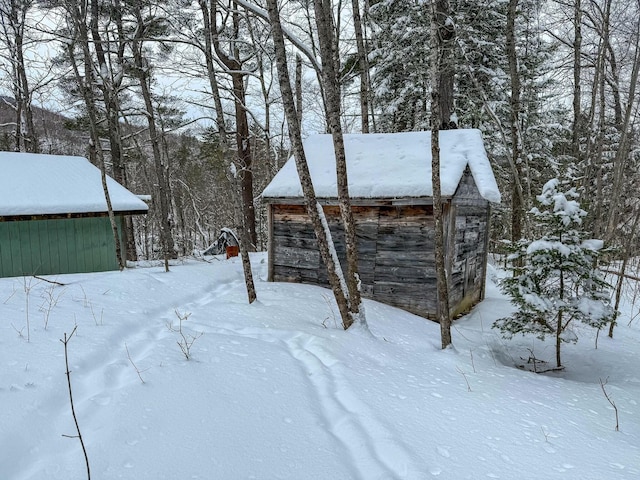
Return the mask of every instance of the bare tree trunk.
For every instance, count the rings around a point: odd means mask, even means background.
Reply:
[[[319,45],[322,62],[322,76],[328,115],[327,122],[332,135],[336,160],[337,191],[345,237],[347,269],[346,281],[348,290],[350,317],[355,321],[365,324],[366,320],[361,299],[360,285],[358,269],[358,254],[355,224],[349,195],[346,159],[340,114],[340,89],[338,77],[337,47],[332,18],[332,9],[331,0],[314,0],[315,15]]]
[[[581,161],[580,147],[581,113],[581,66],[582,32],[582,11],[581,0],[574,0],[574,40],[573,44],[574,64],[573,112],[572,152],[577,165]]]
[[[115,172],[119,174],[115,176],[118,181],[124,184],[124,178],[120,144],[121,141],[117,107],[117,95],[111,78],[108,73],[107,61],[98,29],[99,11],[98,0],[91,0],[90,30],[98,63],[97,73],[103,77],[97,82],[102,92],[107,118],[111,151],[111,157]],[[106,180],[106,167],[104,159],[104,154],[100,145],[95,145],[100,151],[99,159],[103,188],[108,208],[110,222],[120,269],[126,266],[126,257],[122,252],[123,248],[119,231],[112,208]]]
[[[257,238],[253,188],[253,179],[251,145],[249,127],[245,103],[245,95],[243,75],[232,73],[232,78],[233,90],[235,98],[236,135],[237,155],[239,168],[242,204],[243,228],[246,234],[246,240],[245,249],[252,251],[256,251]]]
[[[205,42],[204,49],[204,54],[208,79],[214,103],[216,118],[216,122],[222,145],[226,150],[228,141],[223,109],[214,64],[214,51],[213,47],[214,33],[211,26],[216,24],[215,16],[216,12],[216,8],[209,8],[208,4],[208,0],[199,0],[203,21],[204,30],[203,34]]]
[[[248,300],[249,304],[253,303],[257,298],[257,296],[251,268],[251,264],[248,252],[244,245],[240,245],[240,253],[243,267],[243,271],[245,279],[245,283],[247,288]]]
[[[150,84],[149,66],[144,56],[143,49],[143,44],[146,34],[146,29],[140,5],[134,11],[137,23],[136,29],[132,41],[132,48],[135,66],[135,74],[138,79],[144,101],[151,144],[158,187],[157,197],[160,209],[160,237],[166,271],[169,271],[169,259],[174,256],[174,244],[171,225],[171,203],[168,170],[163,160],[160,145],[160,134],[157,129],[155,110],[153,105]]]
[[[89,154],[91,161],[99,166],[101,174],[101,181],[107,207],[108,216],[113,234],[117,260],[120,269],[126,267],[117,226],[107,185],[105,164],[103,151],[101,146],[98,126],[99,122],[96,101],[93,92],[97,82],[94,73],[94,67],[91,62],[92,57],[89,45],[89,32],[86,22],[89,15],[87,9],[88,5],[84,4],[80,6],[71,6],[67,9],[77,33],[76,40],[80,45],[83,61],[83,75],[78,69],[74,52],[76,46],[72,43],[67,44],[69,59],[73,70],[77,85],[82,95],[85,105],[89,122],[90,139],[89,144]]]
[[[561,349],[563,326],[563,319],[562,310],[558,312],[558,316],[556,330],[556,364],[557,368],[561,368]],[[560,270],[560,281],[559,285],[560,293],[560,299],[562,300],[564,293],[564,277],[563,270]]]
[[[371,90],[371,73],[369,67],[368,54],[371,50],[371,48],[367,32],[367,26],[370,22],[370,0],[364,0],[363,17],[363,34],[366,69],[366,77],[368,92],[368,99],[370,115],[371,131],[376,133],[376,121],[374,99]]]
[[[616,285],[615,296],[614,311],[618,313],[619,309],[627,265],[631,255],[631,247],[636,236],[637,227],[640,220],[640,209],[637,209],[633,219],[632,226],[625,239],[622,250],[622,263]],[[611,322],[609,326],[608,337],[613,338],[614,329],[617,323],[617,315]]]
[[[431,0],[431,71],[432,81],[431,104],[431,138],[433,207],[435,226],[435,261],[437,281],[437,319],[440,323],[442,349],[446,348],[452,343],[451,332],[451,321],[449,307],[449,296],[445,257],[444,218],[444,209],[441,195],[439,131],[442,125],[448,125],[450,118],[443,115],[450,115],[451,111],[448,106],[451,105],[450,100],[441,98],[441,94],[448,91],[440,87],[450,81],[448,76],[452,74],[451,61],[451,47],[455,33],[450,14],[450,8],[447,0]]]
[[[593,127],[595,119],[595,112],[598,111],[598,124],[596,138],[588,144],[589,148],[585,155],[587,161],[586,172],[583,183],[591,208],[587,209],[591,215],[593,222],[590,229],[595,238],[601,238],[606,228],[606,222],[602,220],[603,197],[602,171],[604,146],[606,135],[606,94],[605,90],[606,80],[606,55],[609,30],[610,8],[611,1],[607,1],[605,12],[602,19],[602,33],[596,59],[591,104],[591,119],[590,123]]]
[[[251,145],[246,103],[244,78],[246,74],[243,70],[243,62],[240,57],[240,52],[235,43],[231,42],[228,53],[222,50],[220,43],[217,22],[217,7],[214,3],[211,7],[211,39],[213,47],[217,56],[227,69],[232,81],[232,90],[234,98],[236,132],[237,164],[239,171],[240,187],[242,208],[241,215],[242,219],[240,232],[241,254],[246,286],[250,303],[254,302],[256,295],[248,252],[256,250],[257,240],[256,221],[253,190],[253,179]],[[240,19],[238,10],[233,10],[231,14],[233,38],[239,40]]]
[[[341,316],[343,326],[345,329],[355,321],[350,314],[348,302],[348,291],[343,278],[340,264],[334,254],[333,243],[322,208],[316,198],[303,147],[299,120],[295,105],[293,92],[290,81],[283,33],[277,4],[277,0],[267,0],[269,19],[271,24],[277,65],[278,76],[294,157],[306,203],[307,210],[317,239],[321,256],[327,268],[329,281]]]
[[[31,98],[32,94],[27,76],[27,68],[24,57],[24,36],[27,19],[27,14],[32,5],[31,1],[17,0],[5,0],[0,6],[0,25],[6,46],[7,52],[6,57],[11,65],[11,72],[10,77],[15,102],[12,106],[15,110],[15,151],[23,151],[36,153],[40,152],[38,140],[34,125]]]
[[[254,149],[254,155],[259,162],[258,167],[262,166],[261,173],[262,178],[270,179],[278,172],[278,167],[276,155],[273,155],[272,144],[271,108],[273,101],[271,94],[273,83],[273,67],[271,58],[269,58],[265,64],[265,54],[261,51],[255,51],[255,59],[257,70],[256,75],[260,84],[260,88],[264,105],[264,125],[256,125],[261,129],[264,134],[262,138],[264,145],[263,154],[257,156]],[[251,17],[247,17],[247,26],[251,40],[254,45],[258,45],[264,43],[264,38],[259,36]],[[257,250],[264,250],[264,235],[262,235],[262,228],[260,228],[257,234],[260,245],[257,246]],[[256,144],[256,150],[261,148]],[[274,161],[270,161],[273,157]],[[260,226],[263,222],[259,222]]]
[[[361,127],[362,133],[369,133],[369,99],[370,91],[368,69],[367,52],[365,48],[361,17],[360,12],[359,0],[352,0],[353,18],[358,60],[358,65],[360,76],[360,96],[361,118]]]
[[[523,226],[525,205],[524,194],[522,190],[522,183],[524,179],[521,156],[522,148],[520,130],[520,116],[521,104],[520,100],[521,88],[520,77],[516,47],[515,22],[519,0],[509,0],[507,15],[506,42],[506,48],[508,59],[511,91],[510,104],[510,125],[512,149],[512,164],[515,168],[512,172],[516,177],[512,183],[511,207],[511,240],[515,242],[523,237]]]
[[[246,239],[242,233],[245,247],[251,251],[255,251],[257,240],[253,187],[252,159],[250,141],[250,135],[246,104],[244,78],[246,74],[243,70],[243,62],[240,58],[240,50],[236,47],[230,47],[231,51],[227,53],[222,50],[218,34],[218,27],[216,23],[212,23],[212,43],[217,56],[228,69],[227,73],[231,76],[234,99],[236,130],[237,162],[239,166],[243,223],[243,229],[246,233]],[[239,34],[239,12],[235,10],[231,13],[233,32],[236,39]],[[216,10],[212,7],[212,21],[216,22]]]
[[[295,92],[297,112],[299,124],[299,129],[302,130],[302,114],[303,110],[302,99],[302,59],[300,55],[296,55],[296,65],[295,88],[296,86]]]
[[[611,242],[614,237],[616,229],[620,220],[620,208],[618,208],[621,203],[623,187],[625,178],[624,173],[629,160],[629,155],[631,147],[631,140],[630,136],[634,133],[632,127],[634,122],[633,113],[637,106],[635,105],[636,90],[640,75],[640,20],[638,20],[636,26],[635,47],[626,108],[618,128],[621,134],[619,145],[614,158],[614,181],[612,194],[613,198],[611,215],[609,217],[606,239]]]

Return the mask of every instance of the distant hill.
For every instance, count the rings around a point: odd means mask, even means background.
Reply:
[[[86,156],[86,150],[89,136],[77,131],[68,129],[66,125],[70,124],[71,119],[60,114],[33,105],[34,121],[35,127],[37,132],[42,153]],[[0,151],[14,150],[15,141],[13,136],[15,129],[15,111],[13,107],[15,103],[14,99],[6,96],[0,96]]]

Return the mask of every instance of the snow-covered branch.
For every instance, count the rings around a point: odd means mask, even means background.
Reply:
[[[282,30],[285,37],[308,58],[314,69],[319,73],[322,71],[322,67],[311,50],[307,46],[304,42],[284,26],[282,26]],[[260,7],[243,0],[232,0],[237,4],[249,10],[266,21],[269,22],[268,12]]]

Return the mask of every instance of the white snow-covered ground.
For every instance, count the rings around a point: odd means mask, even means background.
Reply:
[[[68,345],[75,408],[94,479],[266,479],[520,479],[640,479],[640,319],[627,325],[634,311],[628,296],[613,340],[601,334],[595,350],[595,331],[580,331],[578,344],[563,346],[565,371],[538,375],[515,367],[531,355],[553,362],[554,345],[526,338],[505,342],[491,326],[493,320],[508,313],[511,307],[489,276],[486,300],[457,322],[453,331],[454,349],[439,350],[439,326],[408,313],[373,302],[366,303],[370,331],[341,331],[329,291],[311,286],[266,283],[266,256],[258,253],[252,257],[259,301],[248,306],[239,259],[180,262],[166,274],[160,266],[139,266],[127,271],[47,277],[66,284],[59,286],[33,278],[0,278],[0,480],[63,480],[87,478],[84,457],[76,434],[69,403],[62,338],[78,326]],[[178,315],[184,316],[183,331],[193,341],[188,361],[179,349]],[[619,410],[620,431],[615,431],[615,413],[602,392],[600,379]]]

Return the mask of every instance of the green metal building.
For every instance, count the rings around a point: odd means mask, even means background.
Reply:
[[[0,152],[0,277],[107,271],[119,269],[112,229],[109,221],[106,202],[99,169],[82,157],[42,155],[8,152]],[[148,210],[146,203],[111,178],[107,178],[107,184],[125,258],[124,219],[127,215],[145,214]]]

